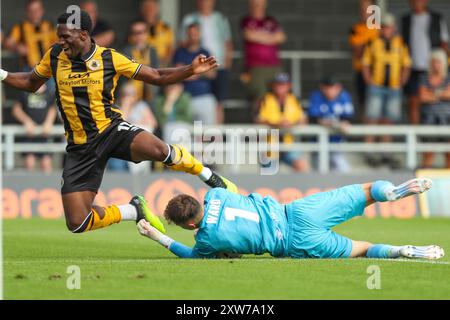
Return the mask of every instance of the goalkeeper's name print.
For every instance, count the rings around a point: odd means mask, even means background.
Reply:
[[[208,210],[207,212],[207,216],[206,223],[209,224],[217,224],[221,206],[221,201],[217,199],[215,199],[210,201],[210,205]]]

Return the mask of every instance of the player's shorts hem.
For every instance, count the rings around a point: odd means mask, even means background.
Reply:
[[[85,191],[89,191],[93,192],[97,194],[99,190],[91,187],[81,187],[79,188],[72,188],[69,190],[63,190],[63,188],[61,188],[61,194],[63,195],[71,193],[81,192]]]
[[[352,241],[353,240],[349,239],[350,240],[349,244],[342,255],[341,256],[340,258],[350,258],[353,247]]]
[[[132,160],[131,147],[132,142],[133,142],[137,135],[138,135],[142,132],[146,132],[146,130],[142,128],[138,127],[136,128],[139,128],[134,131],[130,132],[130,133],[126,138],[123,144],[124,145],[128,145],[129,150],[128,151],[128,159],[121,159],[123,160],[137,164],[143,161],[136,161]]]

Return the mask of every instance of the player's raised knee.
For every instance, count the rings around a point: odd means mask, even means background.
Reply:
[[[66,213],[66,225],[68,230],[73,233],[81,233],[85,231],[88,227],[91,219],[91,212],[87,211],[84,215],[79,213],[76,214],[72,212]]]

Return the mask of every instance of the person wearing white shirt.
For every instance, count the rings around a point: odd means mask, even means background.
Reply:
[[[440,48],[444,49],[449,54],[449,34],[447,25],[445,19],[440,13],[432,11],[428,7],[428,0],[409,0],[412,12],[402,17],[402,36],[409,48],[412,59],[412,71],[410,79],[405,88],[405,92],[408,96],[409,114],[409,119],[412,124],[418,124],[420,121],[420,116],[419,108],[420,104],[418,96],[419,81],[427,72],[430,57],[432,50]]]

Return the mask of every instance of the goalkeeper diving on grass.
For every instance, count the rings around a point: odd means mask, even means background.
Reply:
[[[364,241],[353,240],[334,232],[332,228],[355,217],[363,215],[364,209],[376,202],[397,201],[403,198],[424,192],[431,188],[432,180],[424,178],[410,180],[397,186],[387,181],[378,181],[371,183],[351,185],[299,199],[285,205],[279,203],[269,196],[265,197],[255,193],[246,196],[238,194],[236,190],[220,188],[214,188],[206,193],[203,206],[194,198],[185,194],[179,195],[170,200],[164,212],[165,219],[185,229],[197,230],[195,237],[196,242],[193,248],[184,245],[163,234],[144,220],[139,221],[137,227],[141,234],[159,243],[179,257],[184,258],[213,258],[238,256],[242,254],[252,254],[259,255],[267,253],[275,257],[308,258],[354,258],[358,257],[377,258],[411,258],[438,259],[444,256],[444,250],[435,244],[427,246],[375,244]]]

